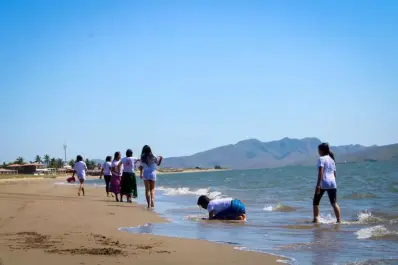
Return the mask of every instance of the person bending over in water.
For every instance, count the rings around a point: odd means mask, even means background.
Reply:
[[[210,199],[207,195],[203,195],[198,198],[197,205],[205,209],[209,212],[209,220],[241,220],[246,221],[246,216],[245,205],[239,200],[230,198],[218,199]]]
[[[78,155],[76,159],[76,162],[74,166],[74,171],[72,176],[72,180],[73,178],[76,173],[80,183],[79,187],[78,194],[80,197],[80,192],[82,191],[84,197],[85,195],[84,184],[86,177],[87,166],[83,160],[83,157],[80,155]]]
[[[341,223],[341,214],[340,209],[337,203],[336,167],[334,155],[330,150],[328,143],[323,143],[318,146],[318,152],[320,156],[317,163],[318,171],[318,179],[313,200],[313,217],[314,215],[313,223],[317,223],[319,215],[319,204],[322,197],[326,190],[328,195],[330,202],[334,210],[335,216],[336,214],[337,223]]]

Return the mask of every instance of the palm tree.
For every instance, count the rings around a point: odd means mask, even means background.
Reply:
[[[50,163],[50,157],[47,153],[44,157],[44,162],[45,162],[48,167]]]
[[[42,161],[41,157],[39,156],[41,155],[37,155],[35,159],[36,164],[37,163],[41,163]]]
[[[74,159],[71,159],[68,164],[72,167],[74,167],[75,161]]]
[[[25,162],[24,163],[24,158],[22,157],[18,157],[15,161],[16,164],[24,164]]]
[[[56,166],[56,159],[55,158],[51,158],[50,162],[49,163],[49,164],[51,168],[55,168]]]
[[[56,168],[60,168],[63,167],[63,160],[59,158],[59,159],[56,160]]]

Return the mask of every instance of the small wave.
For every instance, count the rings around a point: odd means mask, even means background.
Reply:
[[[170,196],[187,195],[196,195],[198,196],[203,195],[207,195],[211,198],[220,198],[222,195],[222,193],[217,191],[209,191],[211,190],[207,188],[197,189],[191,189],[187,187],[176,188],[158,187],[158,190],[164,191],[164,195]]]
[[[287,212],[292,212],[296,210],[296,208],[290,206],[279,204],[278,203],[275,207],[271,206],[265,206],[263,209],[263,211],[270,211]]]
[[[376,195],[372,193],[367,193],[356,192],[352,193],[348,195],[343,196],[342,198],[345,199],[361,199],[374,198],[378,197]]]
[[[197,221],[201,221],[202,219],[208,217],[205,215],[187,215],[189,216],[184,216],[184,220]]]
[[[380,238],[390,236],[397,236],[398,234],[398,232],[389,230],[384,226],[382,225],[378,225],[373,227],[365,228],[361,229],[354,233],[357,237],[357,239],[361,239]]]
[[[273,207],[271,206],[265,206],[263,209],[263,211],[272,211],[273,209]]]
[[[371,212],[366,210],[367,211],[363,211],[358,214],[358,220],[355,222],[353,223],[360,224],[370,224],[383,223],[384,221],[384,220],[378,217],[374,216]]]

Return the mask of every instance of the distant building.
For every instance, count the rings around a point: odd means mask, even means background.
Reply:
[[[6,175],[15,174],[13,175],[18,174],[18,171],[16,170],[12,170],[8,169],[0,168],[0,175]]]
[[[45,164],[33,163],[31,164],[14,164],[7,166],[7,169],[10,170],[18,171],[19,174],[34,174],[38,172],[39,171],[44,171],[44,170],[46,166]]]

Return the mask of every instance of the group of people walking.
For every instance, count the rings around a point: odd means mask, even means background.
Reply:
[[[126,155],[123,159],[120,152],[115,152],[113,159],[113,161],[111,156],[107,156],[101,170],[100,179],[104,177],[107,196],[115,197],[117,202],[123,202],[125,196],[127,202],[132,202],[132,199],[138,197],[137,183],[136,179],[135,170],[139,168],[140,178],[144,180],[145,188],[145,194],[148,208],[153,208],[155,205],[155,186],[157,175],[157,168],[161,163],[163,158],[160,156],[155,156],[149,146],[145,145],[142,150],[141,155],[138,159],[133,157],[133,152],[130,148],[126,151]],[[78,155],[74,167],[73,180],[76,173],[80,183],[78,193],[78,195],[82,194],[85,195],[84,187],[84,183],[86,176],[87,167],[83,160],[82,156]]]

